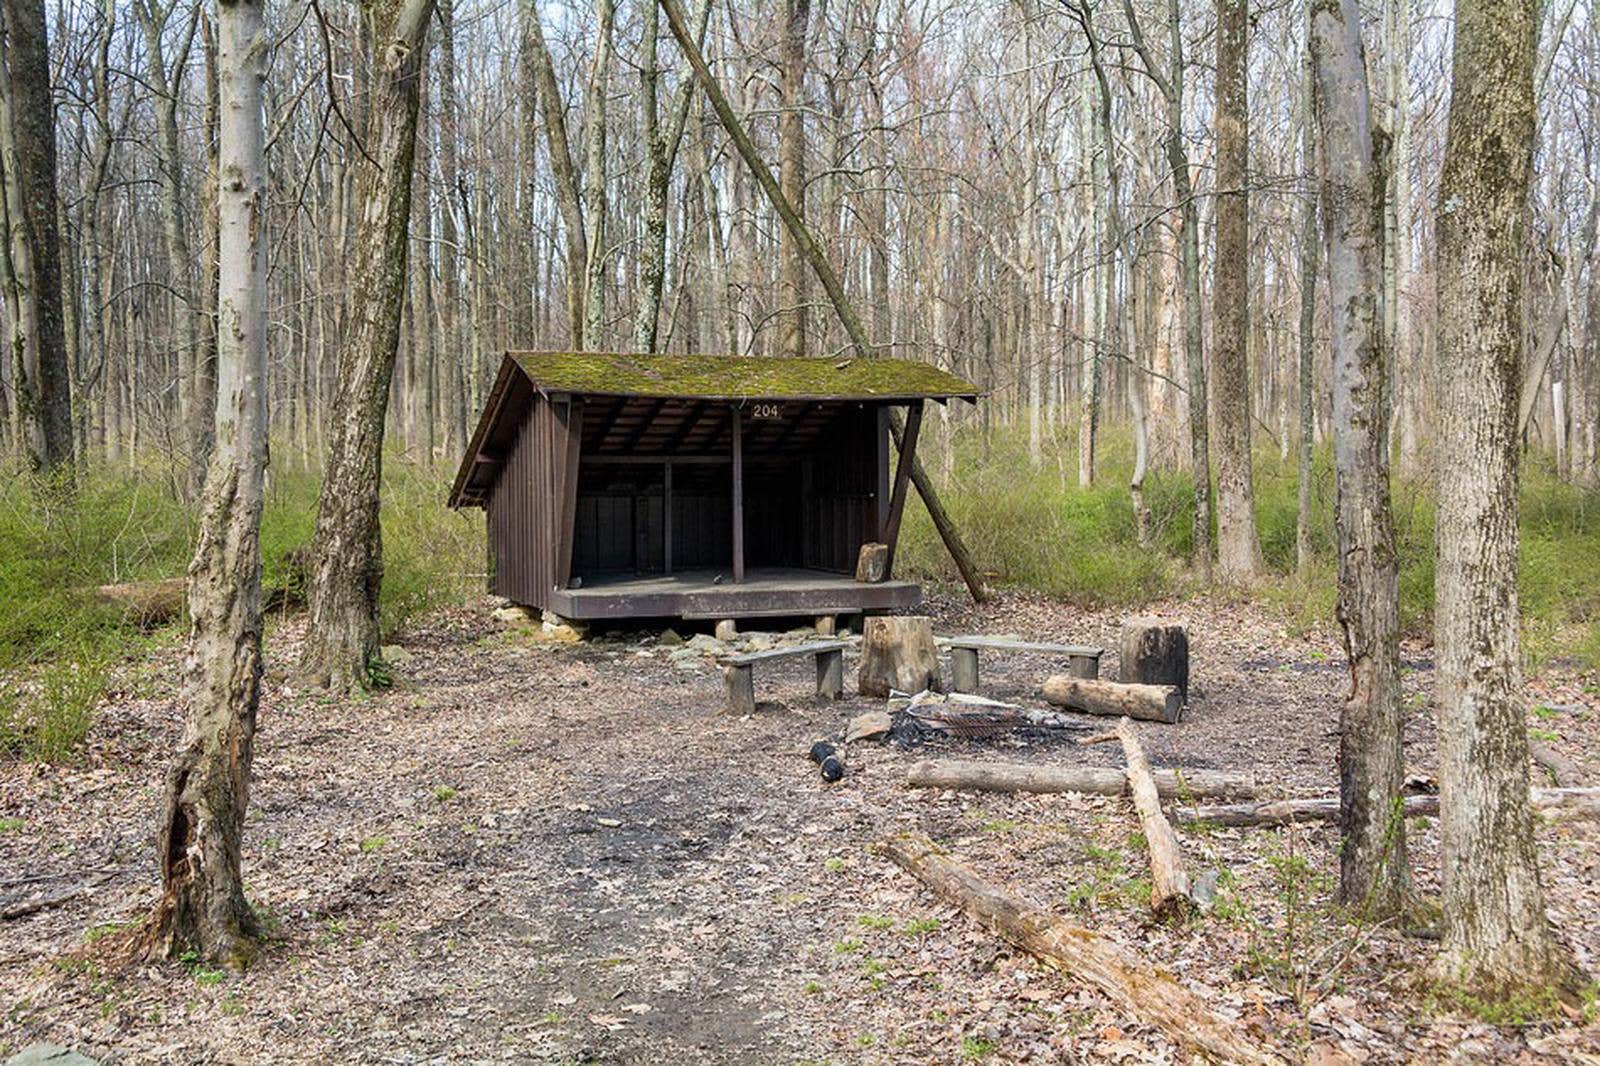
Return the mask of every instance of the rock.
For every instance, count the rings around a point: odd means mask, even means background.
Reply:
[[[5,1062],[5,1066],[100,1066],[99,1061],[63,1046],[46,1043],[36,1043],[23,1049]]]
[[[492,613],[492,617],[501,622],[511,625],[522,626],[533,624],[533,616],[527,608],[515,604],[495,609]]]
[[[887,710],[875,710],[862,713],[851,719],[846,732],[846,742],[851,743],[861,740],[882,738],[888,734],[892,727],[892,719]]]
[[[380,656],[383,662],[391,666],[399,666],[403,667],[411,664],[414,660],[414,655],[400,645],[394,644],[380,646]]]
[[[493,594],[489,594],[484,597],[484,602],[490,609],[497,609],[512,606],[512,602],[509,598],[502,596]]]
[[[583,642],[584,633],[570,624],[564,622],[556,623],[545,621],[541,625],[537,635],[542,642],[568,644]]]
[[[738,634],[737,623],[731,619],[723,619],[716,623],[714,632],[716,640],[724,642],[730,642],[737,638]]]
[[[886,544],[875,542],[868,542],[863,544],[859,552],[855,580],[864,583],[879,583],[887,578],[889,549]]]
[[[682,645],[684,641],[683,637],[672,628],[668,628],[659,636],[659,644],[668,647],[674,647]]]
[[[836,617],[832,615],[824,615],[817,618],[814,625],[814,631],[817,636],[830,637],[835,635],[836,627]]]
[[[921,616],[886,616],[866,619],[858,678],[858,690],[863,695],[884,698],[893,690],[909,693],[940,689],[940,673],[930,618]]]
[[[695,672],[701,670],[703,665],[698,654],[694,656],[678,659],[672,663],[674,669],[683,672]]]
[[[701,653],[710,654],[722,654],[728,650],[725,642],[707,634],[696,634],[685,642],[684,646]]]

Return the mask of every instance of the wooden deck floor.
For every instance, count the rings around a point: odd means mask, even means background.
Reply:
[[[915,606],[921,602],[921,586],[911,581],[891,581],[874,584],[856,582],[851,575],[799,568],[756,568],[747,572],[744,582],[734,583],[728,571],[700,570],[663,575],[635,576],[629,575],[585,578],[581,588],[556,590],[551,593],[551,609],[562,616],[578,619],[641,617],[674,617],[690,619],[759,617],[841,614]]]

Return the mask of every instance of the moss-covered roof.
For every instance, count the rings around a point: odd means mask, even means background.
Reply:
[[[929,364],[903,359],[817,358],[632,355],[609,353],[513,352],[508,354],[535,386],[547,392],[578,394],[726,400],[864,400],[975,397],[982,391],[974,385]]]

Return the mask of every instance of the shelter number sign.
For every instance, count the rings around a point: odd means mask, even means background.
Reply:
[[[775,420],[784,418],[783,405],[778,403],[757,403],[752,406],[752,418],[760,420]]]

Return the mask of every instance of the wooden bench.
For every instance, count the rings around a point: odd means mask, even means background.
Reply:
[[[957,636],[942,641],[951,649],[952,690],[964,693],[977,693],[979,681],[979,654],[983,651],[1002,651],[1025,652],[1058,657],[1066,657],[1069,661],[1069,672],[1074,678],[1097,679],[1103,649],[1098,647],[1029,642],[1004,638],[977,636]]]
[[[738,714],[754,713],[753,667],[756,663],[776,661],[793,657],[812,656],[816,661],[817,694],[819,698],[840,699],[843,692],[843,652],[849,643],[842,640],[819,640],[796,645],[721,657],[718,661],[722,667],[727,688],[729,711]]]

